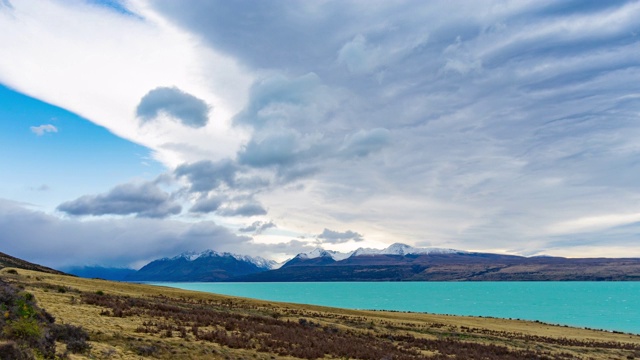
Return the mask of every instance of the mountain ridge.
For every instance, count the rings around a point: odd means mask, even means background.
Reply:
[[[186,252],[170,258],[166,257],[152,261],[124,280],[131,281],[225,281],[238,276],[242,276],[274,269],[276,262],[259,257],[253,257],[223,252],[218,252],[210,249],[200,252]]]
[[[132,281],[236,281],[240,282],[299,281],[574,281],[640,281],[640,259],[578,258],[574,259],[548,256],[527,257],[515,255],[484,253],[442,248],[418,248],[396,242],[384,249],[361,249],[345,253],[319,248],[297,255],[281,264],[262,258],[208,250],[201,252],[185,252],[173,257],[166,257],[152,261],[131,275],[119,280]]]
[[[452,249],[434,248],[415,248],[405,244],[395,243],[384,249],[359,249],[340,260],[336,260],[335,252],[324,251],[318,248],[309,253],[300,254],[285,263],[280,268],[237,278],[234,281],[366,281],[636,281],[640,280],[640,258],[619,259],[599,258],[569,258],[545,256],[539,257],[473,252]]]

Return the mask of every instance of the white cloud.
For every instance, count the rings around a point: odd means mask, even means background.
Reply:
[[[81,2],[47,1],[21,1],[13,4],[13,9],[0,9],[0,43],[4,50],[0,62],[0,81],[22,92],[72,111],[106,128],[120,136],[146,146],[155,151],[158,159],[171,167],[187,161],[228,156],[238,147],[243,138],[242,133],[230,127],[231,118],[243,105],[251,79],[250,72],[238,66],[235,61],[201,45],[197,38],[170,24],[143,1],[132,1],[129,5],[140,17],[122,14],[102,7]],[[142,126],[134,120],[136,107],[145,94],[157,87],[175,87],[205,101],[215,107],[209,125],[202,129],[197,130],[167,121],[148,126]],[[177,151],[168,144],[189,143],[195,151]]]
[[[359,34],[357,36],[343,46],[338,53],[338,63],[344,63],[352,74],[358,75],[368,73],[374,70],[380,65],[381,59],[381,52],[379,48],[375,48],[368,44],[363,35]]]
[[[35,126],[31,126],[30,129],[33,133],[39,136],[41,136],[45,134],[46,133],[56,133],[59,131],[58,130],[54,125],[50,124],[42,124],[44,125]]]
[[[595,216],[591,216],[568,220],[552,224],[549,226],[548,231],[554,234],[565,234],[600,231],[608,228],[640,222],[640,213],[633,213],[631,214],[606,214]]]

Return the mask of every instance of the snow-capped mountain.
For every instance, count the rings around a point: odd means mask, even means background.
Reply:
[[[254,264],[260,268],[269,269],[273,269],[278,268],[281,264],[273,260],[266,259],[259,256],[254,257],[245,255],[230,254],[238,260],[249,262]]]
[[[360,248],[354,251],[345,253],[341,252],[323,249],[319,247],[309,252],[299,254],[294,258],[303,259],[313,259],[321,257],[329,257],[336,261],[340,261],[350,257],[370,255],[396,255],[425,254],[446,254],[465,253],[465,251],[443,248],[436,248],[432,247],[426,248],[418,248],[400,243],[395,243],[383,249]]]
[[[434,254],[445,254],[466,253],[465,251],[443,248],[436,248],[432,247],[426,248],[418,248],[400,243],[395,243],[384,249],[380,249],[360,248],[353,252],[351,256],[378,255],[402,255],[419,254],[423,255]]]
[[[224,281],[232,278],[270,270],[279,266],[276,262],[259,257],[254,257],[210,250],[200,252],[186,252],[170,258],[163,258],[151,262],[130,276],[127,280],[140,281]]]
[[[329,257],[336,261],[343,260],[351,256],[352,252],[344,253],[336,251],[330,250],[325,250],[319,247],[318,247],[313,250],[309,252],[305,253],[301,253],[296,256],[296,258],[303,259],[312,259],[320,257]]]
[[[279,264],[275,261],[262,258],[258,256],[254,257],[246,255],[241,255],[232,253],[224,252],[218,252],[211,249],[200,252],[192,252],[194,251],[185,252],[171,258],[164,258],[159,260],[175,260],[184,259],[188,261],[194,261],[201,258],[212,257],[231,257],[237,260],[246,262],[251,263],[255,265],[259,268],[268,270],[272,269],[277,268]]]

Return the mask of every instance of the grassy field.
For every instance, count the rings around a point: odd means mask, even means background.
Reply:
[[[149,358],[182,359],[293,359],[297,358],[382,359],[640,359],[640,336],[573,328],[526,321],[395,312],[359,311],[313,306],[270,302],[160,287],[80,278],[21,269],[0,269],[0,279],[34,295],[37,305],[53,316],[56,324],[68,324],[82,327],[89,335],[90,349],[64,355],[71,359],[132,359]],[[56,342],[56,353],[65,354],[65,343]]]

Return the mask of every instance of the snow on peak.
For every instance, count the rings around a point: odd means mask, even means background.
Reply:
[[[418,248],[410,246],[406,244],[399,243],[395,243],[384,249],[360,248],[354,251],[345,253],[330,250],[326,250],[318,247],[307,253],[301,253],[296,256],[297,258],[306,259],[312,259],[320,257],[330,257],[336,261],[343,260],[352,256],[381,255],[398,255],[403,256],[413,254],[446,254],[463,253],[464,251],[451,249],[430,247],[428,248]]]
[[[405,244],[399,243],[395,243],[384,249],[359,248],[354,252],[352,256],[375,255],[401,255],[401,256],[413,254],[450,254],[463,252],[461,251],[452,249],[440,248],[428,247],[430,248],[416,248]]]
[[[260,268],[269,269],[274,269],[279,265],[276,261],[263,258],[259,256],[254,257],[246,255],[229,254],[236,259],[241,261],[245,261],[253,264]]]
[[[245,255],[241,255],[225,252],[221,253],[210,249],[200,252],[195,252],[193,251],[185,252],[172,258],[165,258],[162,260],[173,260],[184,259],[188,261],[194,261],[200,258],[211,257],[232,257],[236,259],[236,260],[248,262],[253,264],[260,268],[273,269],[277,267],[278,263],[272,260],[268,260],[258,256],[257,257],[253,257]]]
[[[329,257],[335,260],[335,261],[339,261],[348,258],[353,252],[343,253],[331,250],[325,250],[319,247],[318,247],[307,253],[299,253],[296,257],[304,259],[312,259],[320,257]]]
[[[327,251],[319,247],[316,248],[309,252],[303,253],[298,254],[297,257],[305,259],[311,259],[326,256],[330,256]]]
[[[397,255],[403,255],[410,254],[419,249],[417,249],[408,245],[400,243],[395,243],[384,249],[385,253],[387,253]]]

